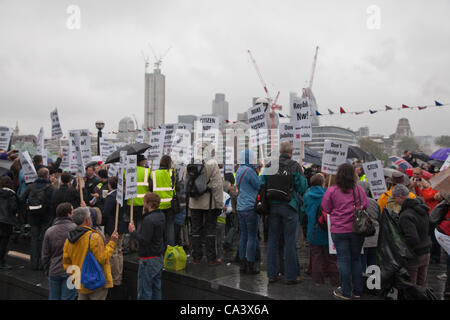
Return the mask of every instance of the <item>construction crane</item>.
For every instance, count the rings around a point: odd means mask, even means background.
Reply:
[[[145,73],[147,73],[149,64],[149,58],[147,54],[146,56],[143,50],[141,50],[141,53],[143,58],[145,62]]]
[[[319,48],[317,45],[313,63],[312,70],[310,79],[309,84],[310,91],[312,88],[312,86],[314,78],[316,66],[318,53]]]
[[[136,114],[132,114],[134,118],[136,126],[136,130],[139,131],[140,131],[137,119],[135,115]]]
[[[248,52],[249,54],[255,69],[263,87],[268,99],[271,104],[273,100],[270,94],[266,84],[262,76],[255,60],[250,50],[248,50]]]
[[[156,53],[151,45],[149,43],[149,46],[151,49],[153,53],[155,60],[155,61],[154,65],[156,69],[160,69],[161,63],[162,65],[162,60],[168,53],[172,47],[172,46],[169,47],[164,54],[157,56]]]

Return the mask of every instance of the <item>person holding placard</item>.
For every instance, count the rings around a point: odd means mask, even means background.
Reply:
[[[114,287],[121,286],[122,282],[123,266],[123,241],[124,235],[127,231],[127,225],[124,219],[124,208],[119,205],[118,220],[118,228],[117,226],[118,238],[113,255],[111,258],[111,271]],[[108,179],[107,187],[109,191],[105,198],[102,213],[102,224],[104,225],[105,237],[107,242],[111,239],[111,235],[114,233],[115,229],[116,203],[117,205],[116,197],[118,181],[117,177],[112,177]],[[112,294],[118,290],[112,289]]]
[[[42,270],[41,255],[42,244],[44,233],[51,222],[51,201],[54,188],[53,187],[49,179],[49,170],[46,168],[41,168],[38,172],[38,179],[32,184],[27,187],[20,198],[20,202],[27,205],[28,211],[27,220],[31,227],[31,266],[33,270]]]
[[[140,154],[141,155],[137,155],[137,168],[136,172],[137,180],[137,197],[127,201],[128,207],[129,209],[133,202],[133,212],[142,212],[144,203],[144,198],[145,194],[149,191],[149,186],[151,174],[151,168],[146,168],[147,160],[144,155]],[[142,215],[138,214],[134,215],[133,213],[133,222],[136,228],[139,228],[142,219]],[[130,239],[130,251],[136,251],[137,243],[132,239]]]
[[[166,245],[175,246],[174,212],[171,210],[172,200],[176,191],[176,178],[174,173],[173,175],[171,156],[165,155],[161,158],[159,169],[152,171],[150,180],[149,181],[149,191],[157,194],[161,198],[159,208],[165,215],[166,230],[165,237],[166,235],[165,243]]]
[[[324,211],[330,215],[330,224],[331,236],[336,248],[340,281],[340,286],[333,291],[334,296],[340,299],[347,300],[354,298],[359,298],[363,291],[363,283],[361,261],[361,252],[364,240],[364,237],[353,232],[354,208],[367,209],[369,205],[368,199],[363,188],[356,183],[356,176],[354,167],[351,164],[345,163],[338,167],[336,178],[336,185],[327,189],[321,204]]]

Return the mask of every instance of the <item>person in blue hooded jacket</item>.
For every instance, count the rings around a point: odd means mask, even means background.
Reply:
[[[241,271],[253,274],[259,273],[260,255],[260,248],[257,234],[259,226],[259,216],[254,211],[254,206],[259,188],[259,179],[257,169],[255,156],[252,151],[247,149],[240,152],[239,159],[240,166],[236,173],[236,185],[238,189],[237,208],[239,223],[239,241],[238,250],[241,263]]]
[[[308,224],[307,227],[307,240],[310,245],[310,247],[312,278],[317,285],[324,284],[324,269],[328,267],[328,273],[330,277],[331,284],[336,287],[339,283],[339,277],[337,265],[336,255],[329,255],[329,248],[328,235],[327,231],[321,229],[316,223],[316,214],[326,190],[325,185],[325,177],[319,173],[311,177],[311,187],[304,197],[304,207],[306,212]]]

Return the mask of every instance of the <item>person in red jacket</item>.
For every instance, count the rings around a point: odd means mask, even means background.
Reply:
[[[431,213],[430,218],[430,222],[436,226],[434,231],[436,239],[440,246],[446,251],[447,257],[447,278],[444,293],[446,297],[450,296],[450,236],[450,194],[442,193],[441,194],[444,200],[439,203],[434,209]]]

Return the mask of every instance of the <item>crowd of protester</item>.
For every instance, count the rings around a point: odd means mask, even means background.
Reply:
[[[40,155],[33,159],[38,178],[32,183],[26,185],[19,159],[10,153],[0,152],[1,157],[12,161],[11,167],[0,179],[0,270],[12,269],[6,262],[9,240],[16,226],[29,226],[30,246],[30,262],[32,270],[43,271],[49,280],[49,299],[61,300],[101,300],[114,296],[114,290],[122,287],[123,253],[136,252],[139,259],[137,299],[162,299],[161,283],[164,252],[168,246],[182,245],[192,257],[192,266],[200,265],[205,255],[208,267],[220,265],[228,253],[236,253],[234,261],[240,263],[240,272],[250,275],[260,274],[262,261],[261,240],[267,242],[266,268],[269,285],[279,281],[293,286],[302,282],[297,243],[300,234],[304,233],[310,259],[306,273],[310,274],[316,286],[324,285],[328,277],[335,297],[342,300],[359,299],[364,291],[366,271],[369,266],[377,265],[377,251],[381,217],[387,209],[398,215],[399,227],[408,247],[415,256],[406,263],[412,284],[428,287],[428,267],[430,263],[441,263],[441,248],[447,255],[447,273],[439,276],[441,280],[446,280],[445,295],[450,295],[449,279],[450,195],[434,190],[422,172],[435,169],[418,164],[406,151],[403,158],[415,167],[411,179],[401,169],[386,178],[388,190],[378,199],[373,198],[360,160],[340,165],[335,177],[320,172],[320,166],[304,168],[297,162],[292,160],[293,146],[285,141],[280,146],[279,166],[283,173],[282,177],[268,173],[272,165],[257,165],[255,154],[249,150],[242,151],[234,174],[223,177],[208,143],[199,148],[204,163],[202,167],[206,189],[201,195],[194,195],[188,170],[176,170],[169,156],[163,156],[158,167],[149,169],[145,157],[138,157],[138,197],[122,207],[117,207],[116,196],[118,184],[118,177],[108,177],[107,165],[99,163],[89,165],[82,181],[70,173],[60,170],[61,157],[46,167]],[[88,252],[92,252],[104,274],[105,282],[101,288],[91,290],[74,280],[74,286],[68,286],[68,280],[75,266],[81,269]],[[369,237],[360,236],[352,230],[354,210],[356,206],[366,210],[375,227],[375,234]],[[274,190],[286,194],[281,198],[271,194],[268,200],[269,214],[263,217],[255,211],[255,203],[262,190],[268,194]],[[318,213],[329,215],[329,227],[336,254],[329,254],[330,240],[327,231],[318,226]],[[134,204],[134,218],[130,219],[130,203]],[[175,211],[173,200],[176,196],[180,208]]]

